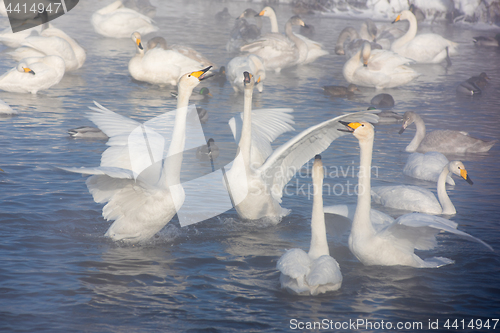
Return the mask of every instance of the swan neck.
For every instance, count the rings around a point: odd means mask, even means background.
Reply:
[[[292,24],[291,22],[287,22],[285,26],[285,34],[295,45],[296,49],[298,52],[298,58],[296,59],[296,63],[299,64],[305,61],[307,57],[308,53],[308,48],[306,44],[302,39],[298,37],[293,33]]]
[[[179,84],[179,91],[177,105],[174,128],[173,127],[172,137],[163,169],[161,182],[166,182],[167,187],[180,184],[180,175],[183,158],[183,152],[185,145],[186,119],[188,111],[189,98],[192,92],[193,88],[184,86],[183,84]]]
[[[107,14],[112,12],[120,8],[123,4],[121,0],[118,0],[103,8],[102,8],[96,12],[100,14]]]
[[[253,85],[248,85],[250,86],[245,86],[244,93],[244,99],[243,122],[242,129],[239,144],[239,149],[247,167],[250,163],[251,147],[251,139],[252,133],[251,129],[252,123],[252,103],[253,89]]]
[[[325,223],[325,219],[323,207],[323,198],[322,194],[323,186],[323,181],[322,177],[317,177],[313,182],[313,189],[314,193],[313,198],[313,205],[311,221],[311,241],[310,245],[309,254],[310,258],[314,260],[324,255],[329,255],[329,250],[327,240]]]
[[[360,168],[358,174],[358,198],[356,210],[354,215],[351,236],[359,233],[373,235],[375,232],[372,226],[370,218],[371,202],[371,167],[373,144],[373,137],[366,140],[360,141]]]
[[[442,214],[446,214],[448,215],[455,214],[456,210],[447,193],[446,188],[446,180],[449,173],[449,168],[447,164],[443,169],[438,179],[437,186],[437,190],[438,198],[442,208]]]
[[[279,33],[279,29],[276,15],[274,11],[270,11],[269,16],[271,23],[271,32],[274,33]]]
[[[409,15],[407,19],[409,22],[409,28],[407,32],[402,36],[398,39],[394,41],[392,46],[391,49],[393,50],[403,46],[404,45],[414,39],[417,33],[417,21],[414,15]]]
[[[354,74],[354,73],[361,65],[360,61],[361,57],[361,49],[351,57],[345,64],[343,68],[343,74],[346,79],[350,82],[348,78],[352,78]]]
[[[420,116],[416,115],[414,115],[414,122],[416,126],[416,132],[414,137],[406,149],[407,152],[415,152],[424,138],[426,134],[426,127],[424,122]]]

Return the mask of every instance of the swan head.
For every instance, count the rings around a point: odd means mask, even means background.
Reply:
[[[414,122],[417,115],[413,112],[411,111],[406,111],[403,117],[403,121],[402,126],[399,132],[399,134],[402,134],[408,126],[412,124]]]
[[[416,21],[415,15],[410,11],[408,10],[404,10],[397,16],[395,20],[390,23],[393,23],[404,20],[409,20],[412,18]]]
[[[303,27],[307,27],[307,26],[304,22],[299,16],[295,15],[296,16],[291,17],[288,22],[289,22],[293,25],[301,26]]]
[[[167,50],[167,44],[166,40],[163,37],[158,36],[151,38],[147,43],[147,50],[150,50],[156,48],[154,47],[158,47],[162,49]]]
[[[473,185],[473,183],[468,174],[466,169],[464,165],[461,161],[451,161],[448,165],[448,167],[449,171],[461,177],[465,180],[471,185]]]
[[[363,121],[359,122],[353,122],[349,123],[344,121],[338,121],[347,128],[343,129],[337,129],[340,131],[351,133],[360,141],[368,140],[372,140],[374,136],[374,129],[373,125],[368,122]]]
[[[139,32],[134,32],[133,34],[132,32],[131,38],[137,46],[138,50],[143,51],[144,51],[144,49],[141,42],[141,36]]]
[[[25,63],[19,63],[17,66],[17,70],[22,73],[28,73],[34,75],[35,75],[35,72],[28,67]]]
[[[244,75],[243,84],[245,89],[253,89],[255,84],[254,77],[252,74],[246,71],[242,74]]]
[[[178,83],[179,88],[184,87],[192,89],[198,85],[201,81],[209,77],[206,74],[210,69],[213,66],[208,66],[208,67],[202,70],[196,71],[189,73],[187,73],[181,76]]]
[[[271,7],[267,6],[261,10],[262,11],[255,16],[263,16],[270,17],[275,16],[275,12]]]
[[[364,44],[363,42],[362,50],[363,66],[366,67],[367,67],[369,58],[370,58],[371,52],[371,45],[369,42],[365,42]]]
[[[323,179],[324,177],[324,171],[321,155],[317,154],[319,155],[315,155],[315,158],[312,169],[312,175],[313,181],[318,181]]]

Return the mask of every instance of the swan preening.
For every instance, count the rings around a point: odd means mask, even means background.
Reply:
[[[369,122],[343,122],[346,131],[351,132],[359,140],[360,154],[359,189],[357,204],[353,219],[351,231],[349,238],[349,247],[352,253],[365,265],[382,265],[386,266],[399,265],[427,268],[434,268],[453,263],[453,260],[442,257],[436,257],[423,259],[415,254],[413,250],[431,250],[437,245],[436,234],[443,230],[480,243],[492,250],[490,246],[478,239],[464,232],[457,230],[456,223],[440,217],[417,213],[405,214],[382,228],[375,229],[370,218],[371,210],[371,165],[374,137],[374,128]]]
[[[365,42],[359,50],[344,64],[343,71],[344,78],[350,83],[366,87],[373,87],[377,89],[391,88],[407,84],[420,75],[405,64],[412,63],[412,60],[401,56],[390,51],[382,50],[372,50],[370,43]]]
[[[282,133],[292,130],[293,118],[290,114],[293,109],[265,109],[252,111],[251,107],[254,84],[254,77],[249,73],[245,71],[244,110],[242,117],[235,117],[230,120],[230,125],[239,147],[239,154],[234,160],[232,168],[227,172],[228,190],[239,216],[244,219],[252,220],[264,218],[268,218],[277,223],[281,218],[289,213],[289,209],[284,209],[280,205],[284,187],[297,171],[309,160],[329,147],[334,140],[345,134],[336,130],[342,127],[339,121],[343,119],[366,119],[376,122],[377,117],[369,112],[362,112],[344,115],[322,122],[303,131],[273,151],[270,143]]]
[[[339,265],[335,259],[330,256],[325,225],[325,218],[323,210],[323,196],[322,196],[324,172],[323,166],[320,155],[316,155],[312,170],[313,186],[314,191],[313,202],[313,206],[311,218],[311,239],[309,251],[308,253],[299,248],[289,250],[281,257],[277,263],[277,269],[281,272],[280,277],[281,287],[294,294],[305,295],[315,295],[340,289],[342,282],[342,276]]]
[[[417,131],[414,137],[405,150],[408,152],[414,152],[416,151],[424,153],[432,151],[435,151],[443,153],[468,153],[487,152],[498,140],[486,141],[469,136],[468,133],[459,131],[447,130],[437,130],[426,134],[426,127],[424,122],[420,116],[411,111],[407,111],[404,115],[402,129],[398,132],[401,134],[410,124],[415,123]]]
[[[417,35],[417,20],[412,12],[408,10],[403,10],[396,18],[393,22],[394,23],[401,20],[408,20],[410,24],[408,30],[405,35],[394,41],[391,46],[391,50],[403,56],[411,59],[419,63],[439,63],[446,59],[449,65],[451,63],[450,56],[457,53],[458,44],[448,40],[439,35],[431,33]]]
[[[106,203],[103,209],[103,215],[106,220],[115,220],[105,235],[116,241],[121,241],[132,244],[146,241],[163,228],[172,218],[183,204],[185,196],[183,188],[180,182],[180,174],[186,137],[186,118],[188,114],[188,103],[192,91],[204,77],[209,68],[185,74],[179,80],[179,94],[170,144],[166,158],[157,160],[162,162],[156,162],[138,174],[135,165],[141,164],[143,156],[133,156],[134,147],[137,143],[129,141],[131,133],[137,129],[142,129],[140,136],[148,135],[148,139],[158,142],[160,134],[154,132],[164,133],[166,127],[171,126],[172,120],[169,113],[163,121],[149,126],[153,131],[135,121],[117,114],[96,103],[97,108],[91,108],[94,112],[89,114],[89,118],[111,139],[107,142],[110,147],[102,154],[100,167],[92,168],[63,168],[68,171],[90,175],[86,182],[87,186],[95,201],[99,203]]]
[[[374,201],[387,207],[417,212],[421,212],[431,214],[440,214],[451,215],[457,212],[447,193],[445,185],[448,177],[450,173],[460,176],[471,185],[473,184],[462,162],[458,161],[451,161],[444,166],[437,181],[437,188],[438,200],[430,190],[416,186],[401,185],[395,186],[383,186],[373,187],[371,193]]]

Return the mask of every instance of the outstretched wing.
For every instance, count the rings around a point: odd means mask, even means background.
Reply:
[[[251,145],[252,153],[252,163],[257,163],[258,168],[271,155],[273,150],[271,144],[277,137],[286,132],[294,130],[294,128],[290,125],[294,124],[292,113],[294,109],[286,108],[282,108],[278,109],[261,109],[252,111],[252,141]],[[239,113],[241,114],[230,119],[229,124],[236,142],[239,142],[243,123],[243,113]]]
[[[349,122],[358,121],[362,121],[377,122],[378,117],[372,112],[363,111],[337,117],[308,128],[275,150],[273,153],[259,169],[262,177],[269,187],[274,198],[280,202],[283,188],[303,165],[317,154],[322,152],[329,147],[332,141],[348,133],[337,130],[346,127],[339,122],[340,120]]]

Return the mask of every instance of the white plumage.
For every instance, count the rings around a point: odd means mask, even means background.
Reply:
[[[449,161],[444,154],[437,152],[429,152],[424,154],[418,153],[413,153],[409,156],[405,165],[403,169],[403,174],[414,178],[433,182],[437,182],[440,175],[443,169],[449,162]],[[451,175],[447,175],[446,182],[451,185],[455,185],[455,181],[451,177]]]
[[[236,93],[244,91],[244,87],[243,83],[244,77],[242,73],[246,71],[253,74],[259,82],[256,83],[256,87],[259,92],[263,92],[263,82],[266,77],[266,71],[262,60],[259,56],[252,54],[247,54],[249,55],[239,56],[234,58],[228,63],[226,72],[228,79]]]

